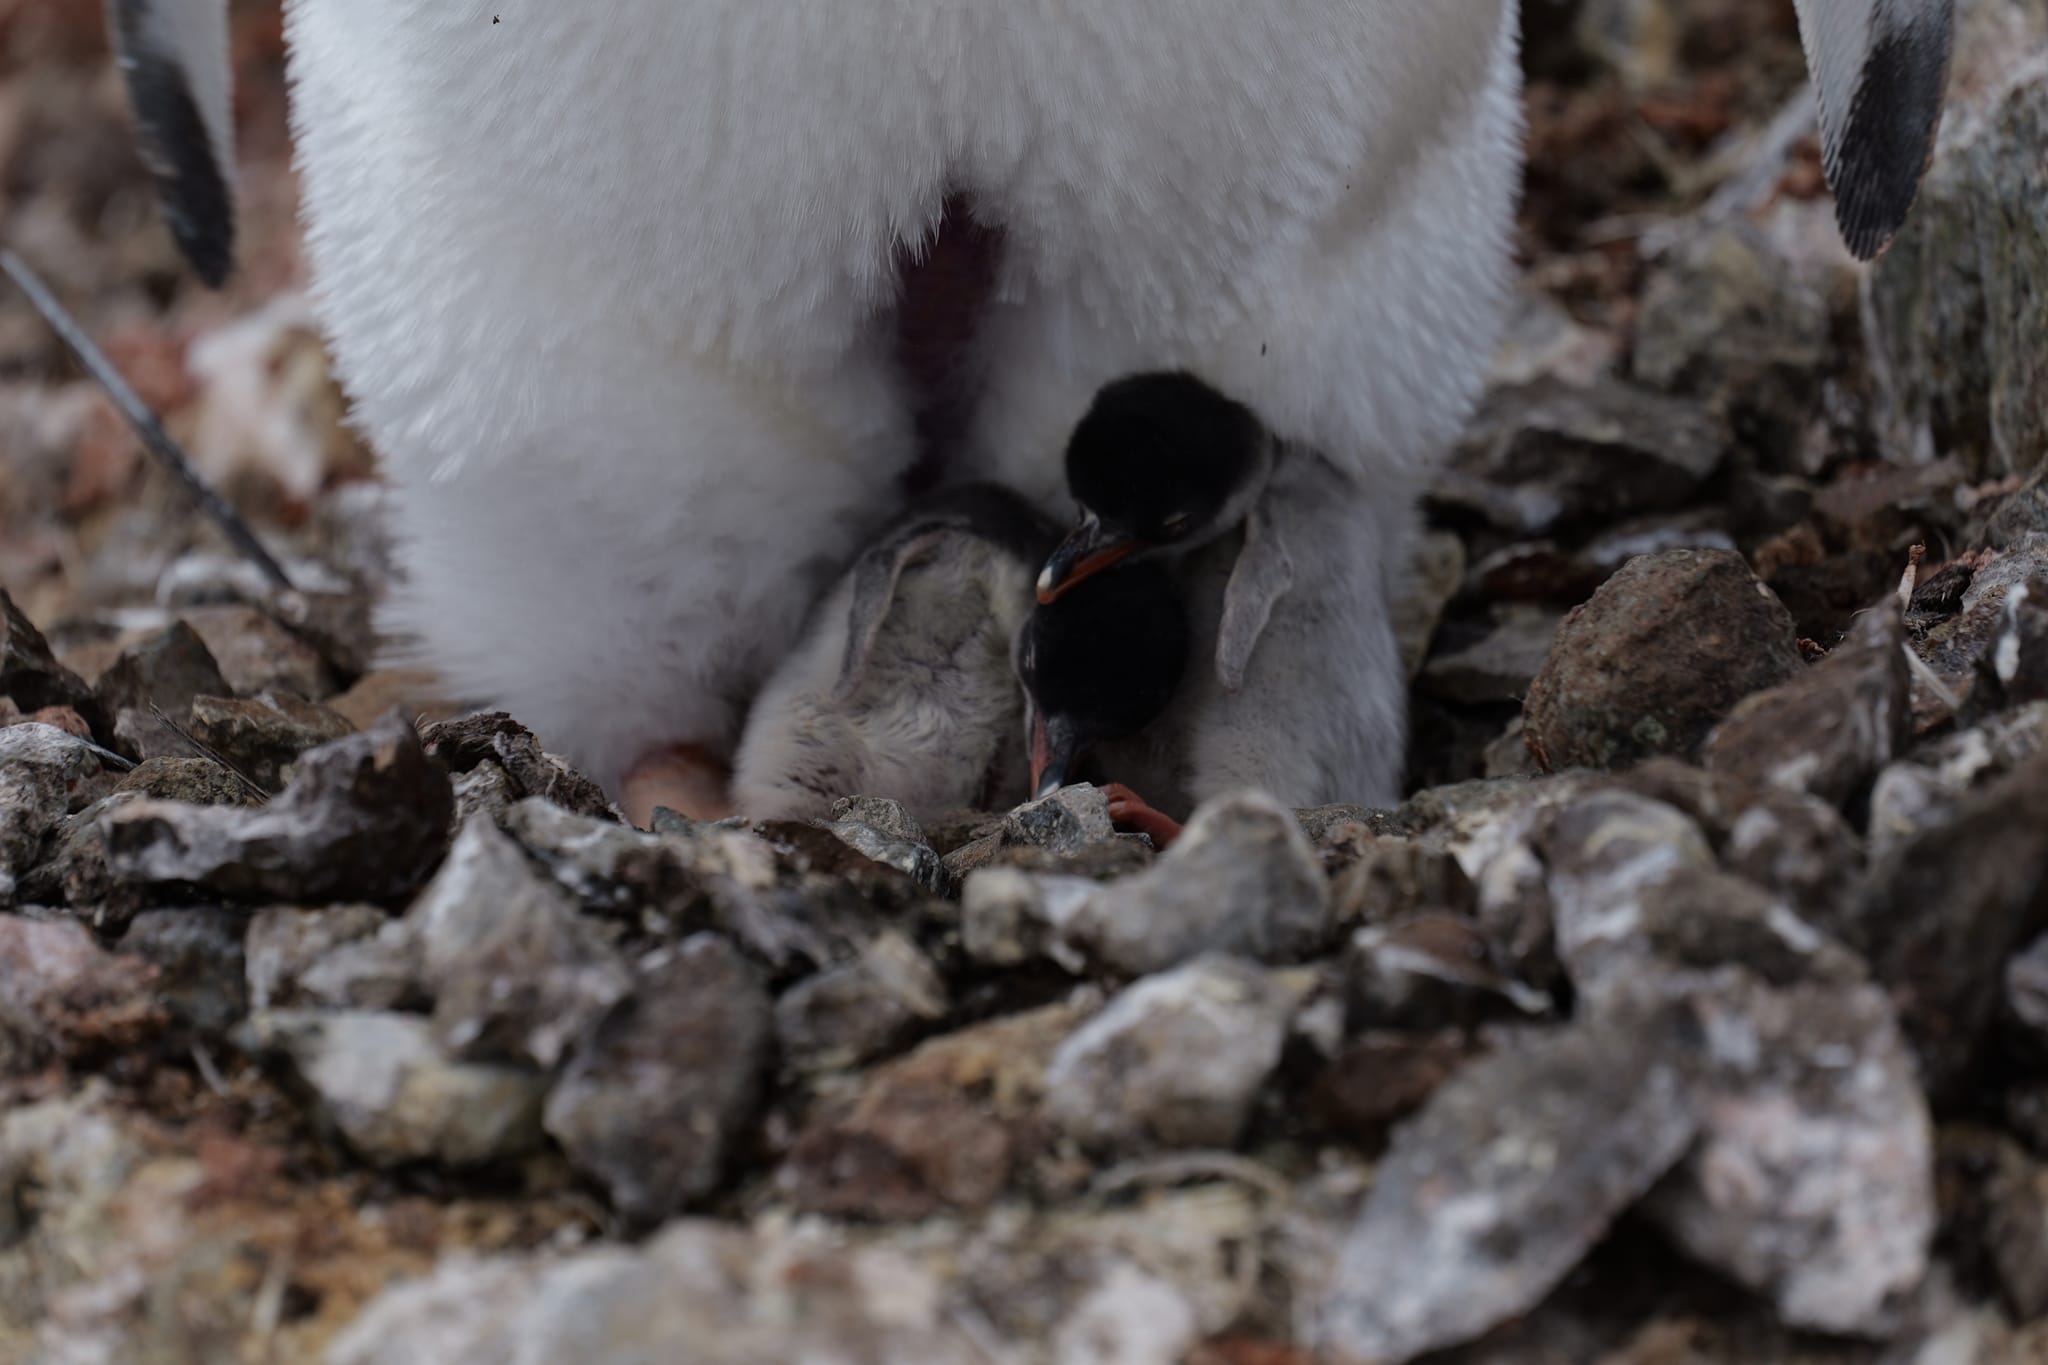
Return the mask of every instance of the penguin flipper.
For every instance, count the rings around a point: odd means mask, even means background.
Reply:
[[[1930,159],[1945,92],[1953,23],[1953,0],[1795,0],[1818,103],[1824,170],[1836,198],[1836,217],[1845,242],[1858,258],[1869,260],[1881,252],[1904,223]]]
[[[182,253],[207,285],[218,287],[231,271],[234,249],[232,75],[228,46],[228,0],[108,0],[109,28],[122,77],[137,120],[144,159],[156,180],[165,220]]]
[[[1277,603],[1294,584],[1294,564],[1272,515],[1261,505],[1247,515],[1244,542],[1226,585],[1216,647],[1215,668],[1225,689],[1234,692],[1241,688],[1253,653]]]

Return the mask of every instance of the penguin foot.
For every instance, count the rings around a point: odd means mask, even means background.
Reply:
[[[692,820],[717,820],[733,815],[729,797],[730,769],[701,747],[685,744],[649,751],[628,771],[622,783],[619,805],[633,825],[642,829],[650,828],[654,809],[663,805]]]
[[[1109,783],[1102,788],[1108,799],[1108,813],[1115,824],[1148,835],[1156,849],[1165,850],[1179,837],[1183,828],[1181,823],[1153,808],[1128,787],[1118,783]]]

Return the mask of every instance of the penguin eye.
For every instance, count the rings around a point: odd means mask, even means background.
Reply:
[[[1178,511],[1165,518],[1161,524],[1163,530],[1168,533],[1176,535],[1182,532],[1187,528],[1190,518],[1189,513],[1185,511]]]

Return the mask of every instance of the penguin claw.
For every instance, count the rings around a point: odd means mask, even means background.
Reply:
[[[1129,788],[1119,783],[1108,783],[1103,789],[1108,799],[1108,812],[1114,824],[1147,835],[1157,850],[1165,851],[1180,835],[1184,827],[1177,821],[1152,807]]]

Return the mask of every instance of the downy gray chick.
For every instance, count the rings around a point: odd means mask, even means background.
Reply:
[[[1120,802],[1132,816],[1145,816],[1144,802],[1176,820],[1211,796],[1251,787],[1297,808],[1338,802],[1387,803],[1397,799],[1405,740],[1402,699],[1378,683],[1398,671],[1398,651],[1384,607],[1386,544],[1403,530],[1399,512],[1313,452],[1278,442],[1254,413],[1191,374],[1138,374],[1105,386],[1072,435],[1066,454],[1069,489],[1082,509],[1080,523],[1048,560],[1037,585],[1041,602],[1052,601],[1124,559],[1163,559],[1175,568],[1192,627],[1192,660],[1187,678],[1163,717],[1130,739],[1102,744],[1098,756],[1105,775],[1144,798]]]
[[[820,604],[800,641],[755,700],[738,749],[732,788],[737,812],[752,818],[821,817],[838,797],[859,794],[893,799],[921,817],[955,809],[1005,807],[1024,798],[1027,779],[1022,696],[1012,672],[1011,646],[1032,606],[1032,576],[1058,532],[1018,497],[991,485],[972,485],[937,494],[868,547]]]

